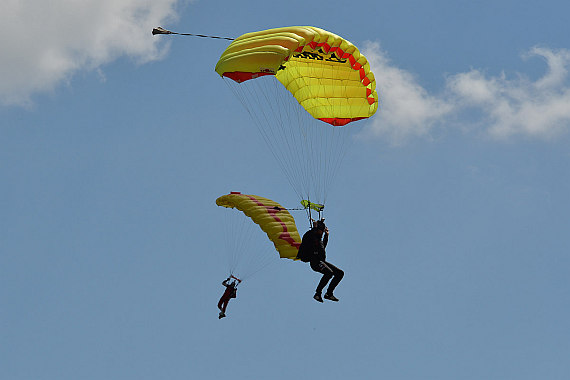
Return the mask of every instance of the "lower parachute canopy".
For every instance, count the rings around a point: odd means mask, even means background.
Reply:
[[[216,205],[228,208],[234,208],[241,211],[262,229],[273,243],[281,258],[296,259],[298,249],[301,243],[301,239],[293,218],[289,212],[278,203],[269,199],[253,195],[248,195],[235,192],[219,197],[216,201]]]

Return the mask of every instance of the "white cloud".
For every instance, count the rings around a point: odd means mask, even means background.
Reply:
[[[96,70],[102,65],[122,56],[128,56],[139,62],[144,62],[157,59],[164,53],[164,48],[159,48],[158,39],[152,38],[151,32],[152,28],[176,17],[174,7],[178,0],[57,0],[47,1],[25,0],[2,0],[0,7],[0,24],[4,27],[0,37],[0,104],[9,105],[25,105],[30,103],[32,94],[51,91],[59,84],[69,80],[73,74],[85,69]]]
[[[448,77],[443,94],[431,94],[419,84],[412,74],[392,65],[378,44],[368,43],[363,51],[376,75],[377,84],[380,98],[380,107],[367,132],[376,136],[386,136],[394,143],[399,143],[411,137],[428,136],[433,129],[448,125],[452,117],[462,125],[482,128],[483,132],[496,139],[505,139],[515,136],[547,139],[559,136],[570,131],[570,87],[568,83],[568,68],[570,64],[570,51],[563,49],[557,51],[536,47],[531,49],[524,57],[542,57],[547,65],[547,72],[541,77],[534,81],[519,73],[512,79],[507,79],[505,74],[498,76],[487,76],[481,71],[476,69]],[[473,114],[478,115],[474,120]]]
[[[411,136],[420,136],[427,135],[434,124],[452,111],[453,106],[443,99],[429,94],[416,80],[413,75],[392,65],[387,57],[386,53],[382,51],[378,43],[367,43],[363,51],[376,75],[377,90],[380,98],[380,108],[375,117],[371,128],[369,132],[377,136],[388,136],[393,142],[398,143]]]
[[[566,132],[570,129],[570,88],[568,84],[568,67],[570,63],[570,51],[566,50],[555,51],[544,48],[532,48],[527,56],[544,58],[547,64],[547,72],[540,78],[533,82],[525,76],[520,74],[514,79],[507,79],[505,75],[487,78],[483,73],[477,70],[455,75],[448,79],[447,86],[453,96],[457,97],[463,107],[474,107],[481,111],[482,121],[488,133],[494,138],[503,139],[518,135],[543,138],[552,138]]]

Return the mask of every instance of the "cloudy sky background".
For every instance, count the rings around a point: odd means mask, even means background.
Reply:
[[[568,226],[570,95],[570,42],[565,29],[569,6],[560,0],[538,4],[510,1],[452,2],[364,2],[360,5],[293,2],[284,7],[252,0],[241,2],[100,0],[35,2],[7,0],[0,7],[0,20],[5,30],[0,35],[0,172],[3,215],[0,219],[1,336],[0,375],[8,379],[69,378],[201,378],[320,377],[479,379],[567,379],[570,333]],[[228,42],[179,36],[151,36],[152,27],[161,26],[183,32],[235,37],[250,31],[289,25],[315,25],[342,35],[361,48],[377,77],[381,106],[374,118],[361,123],[326,210],[331,229],[330,260],[348,272],[338,290],[340,304],[317,304],[310,298],[318,277],[300,263],[276,262],[242,287],[238,299],[229,304],[229,318],[218,321],[215,307],[226,272],[215,197],[234,190],[266,196],[289,205],[297,201],[241,107],[212,69]]]
[[[459,73],[442,73],[442,86],[436,91],[428,91],[412,71],[397,66],[380,44],[381,38],[364,41],[363,49],[375,70],[384,74],[379,89],[392,95],[383,99],[384,111],[371,126],[371,133],[377,136],[386,135],[398,142],[409,137],[429,135],[430,129],[445,126],[466,110],[476,112],[478,117],[468,123],[496,139],[520,136],[542,139],[553,139],[565,133],[570,118],[568,78],[570,51],[564,47],[544,46],[536,44],[523,51],[512,51],[524,62],[533,59],[543,63],[543,72],[534,78],[519,71],[487,73],[485,69],[473,68]],[[62,1],[40,5],[25,1],[7,2],[1,21],[8,32],[0,38],[4,49],[2,70],[1,101],[4,106],[30,106],[34,95],[50,93],[64,85],[70,85],[73,77],[85,72],[95,71],[103,81],[105,77],[102,67],[126,56],[138,65],[165,58],[170,45],[159,39],[148,39],[148,26],[174,22],[180,18],[177,10],[192,8],[192,2],[160,1],[111,1],[89,2]]]

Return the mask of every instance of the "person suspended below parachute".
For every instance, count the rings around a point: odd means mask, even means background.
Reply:
[[[242,194],[238,192],[232,192],[216,199],[216,204],[225,209],[223,213],[224,237],[226,241],[226,247],[225,251],[228,261],[228,280],[222,284],[227,288],[218,304],[220,311],[219,318],[225,317],[225,309],[239,283],[248,279],[275,261],[277,257],[270,252],[268,240],[272,243],[280,258],[295,260],[301,241],[294,219],[288,210],[275,201],[259,196]],[[238,282],[229,283],[232,278]]]
[[[225,195],[215,201],[220,206],[238,211],[259,226],[273,244],[281,257],[296,260],[307,254],[312,269],[323,274],[313,298],[322,303],[321,292],[330,280],[325,299],[338,301],[332,292],[345,273],[326,261],[325,249],[329,234],[322,218],[328,194],[346,151],[351,135],[355,133],[354,122],[372,117],[378,109],[378,96],[375,77],[367,60],[351,42],[326,30],[310,26],[293,26],[248,33],[236,38],[172,32],[162,28],[155,28],[152,34],[176,34],[228,40],[232,41],[222,54],[214,69],[245,107],[297,195],[309,219],[310,229],[301,239],[292,215],[279,204],[266,198],[236,193]],[[318,213],[319,221],[313,223],[312,211]],[[230,277],[236,269],[233,263],[230,267]]]
[[[226,288],[220,299],[218,303],[218,309],[220,310],[219,315],[219,319],[226,317],[225,311],[226,313],[227,306],[230,300],[237,297],[237,287],[239,283],[242,283],[240,279],[234,276],[230,275],[227,279],[222,282],[222,285]]]
[[[293,217],[288,210],[276,202],[260,196],[243,194],[239,192],[232,192],[216,199],[216,204],[227,209],[229,213],[240,214],[246,218],[250,225],[257,224],[272,243],[280,258],[284,258],[298,261],[309,262],[312,270],[324,274],[317,287],[314,298],[322,303],[321,292],[331,279],[329,286],[324,298],[333,301],[339,301],[332,293],[344,275],[343,271],[326,261],[325,247],[328,241],[329,232],[324,223],[324,219],[315,221],[312,228],[301,239]],[[229,247],[228,252],[231,258],[230,277],[244,279],[260,270],[271,256],[266,250],[250,250],[247,246],[241,251],[237,248],[244,248],[241,243],[234,247]],[[231,235],[231,242],[236,243],[244,236]],[[237,268],[240,268],[243,272],[238,273]],[[323,232],[326,236],[322,240]],[[238,228],[240,235],[242,230]],[[240,265],[245,262],[245,266]]]

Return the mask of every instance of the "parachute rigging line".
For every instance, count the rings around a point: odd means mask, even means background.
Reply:
[[[225,246],[224,252],[227,260],[227,267],[229,275],[236,277],[243,281],[249,280],[257,274],[277,261],[276,256],[264,254],[268,251],[265,239],[259,237],[262,231],[258,231],[258,226],[236,209],[223,213],[220,221],[224,230]]]
[[[154,35],[159,34],[170,34],[186,36],[200,37],[203,38],[220,39],[234,41],[235,39],[236,38],[224,37],[207,35],[199,34],[183,33],[173,32],[165,29],[161,27],[157,27],[152,30],[152,34]]]

